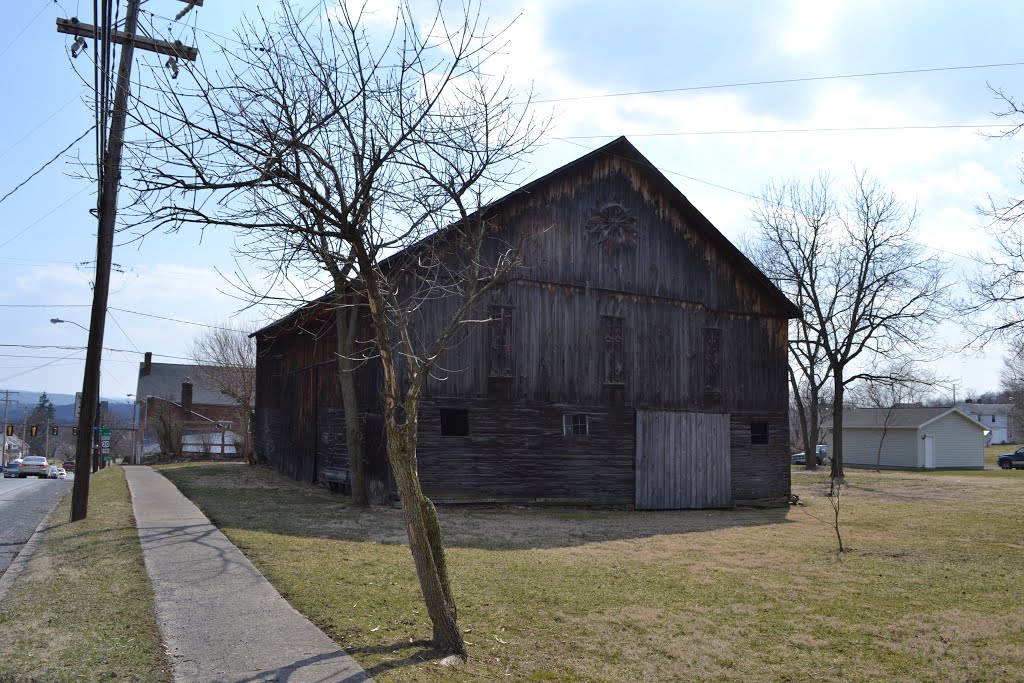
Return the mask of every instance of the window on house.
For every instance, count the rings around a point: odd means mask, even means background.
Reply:
[[[764,445],[769,443],[769,426],[767,422],[752,422],[750,426],[751,444],[759,444]]]
[[[469,436],[468,410],[464,409],[444,408],[440,408],[440,430],[441,436]]]
[[[563,414],[563,435],[568,436],[586,435],[589,433],[588,414]]]
[[[704,391],[713,393],[721,390],[721,352],[722,330],[718,328],[708,328],[703,329],[703,361]]]
[[[621,385],[625,383],[624,368],[624,319],[620,317],[602,316],[601,320],[604,349],[604,365],[603,384],[608,385]]]
[[[997,416],[993,415],[991,417],[991,422],[994,423],[996,422],[996,417]]]
[[[494,378],[510,378],[514,376],[512,347],[513,343],[513,308],[508,306],[491,306],[489,312],[490,316],[489,329],[489,365],[488,376]]]

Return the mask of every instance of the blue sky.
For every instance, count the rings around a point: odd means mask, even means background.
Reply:
[[[870,173],[918,208],[919,241],[951,258],[958,280],[978,265],[966,256],[987,250],[990,239],[973,207],[990,195],[1001,197],[1019,193],[1024,139],[992,140],[980,134],[997,121],[987,82],[1024,97],[1024,66],[1008,66],[689,90],[616,97],[607,94],[871,73],[1024,62],[1017,33],[1024,24],[1024,2],[984,2],[698,2],[533,0],[483,3],[495,26],[516,17],[502,61],[510,79],[548,102],[536,107],[555,116],[553,127],[523,172],[524,183],[624,133],[732,240],[750,232],[751,197],[770,181],[829,172],[844,184],[855,167]],[[86,333],[72,324],[51,325],[54,317],[89,325],[91,262],[95,257],[94,185],[81,178],[95,148],[91,134],[0,205],[0,316],[0,387],[71,393],[81,388],[83,351],[31,347],[84,346]],[[103,361],[103,395],[114,397],[132,393],[142,351],[153,351],[158,361],[184,362],[187,344],[202,327],[187,323],[264,322],[278,312],[245,308],[219,273],[253,269],[232,257],[233,234],[209,232],[149,235],[142,243],[119,238],[116,253],[108,322]],[[92,2],[27,0],[10,5],[0,30],[0,70],[8,97],[0,113],[0,197],[88,129],[92,120],[87,87],[72,67],[91,79],[89,58],[69,59],[70,37],[55,32],[54,19],[77,15],[90,22]],[[231,35],[244,12],[276,4],[211,0],[178,23],[168,20],[183,6],[174,0],[146,0],[143,25],[155,35],[197,45],[212,65],[218,42]],[[1003,349],[994,345],[981,357],[949,356],[936,369],[956,379],[960,392],[996,388]],[[747,131],[902,126],[901,130],[768,133]],[[160,67],[161,60],[145,53],[136,55],[136,74]],[[948,324],[935,333],[955,341],[959,330]],[[917,126],[964,126],[913,131]],[[371,7],[387,8],[388,0],[373,0]]]

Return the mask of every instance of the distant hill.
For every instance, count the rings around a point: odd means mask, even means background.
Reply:
[[[23,424],[28,416],[34,409],[38,402],[42,392],[19,390],[16,395],[11,397],[19,403],[9,403],[7,411],[7,424]],[[51,393],[47,392],[48,397],[55,407],[55,418],[58,425],[70,425],[75,423],[74,412],[75,395],[71,394]],[[111,421],[120,422],[130,422],[132,415],[132,403],[130,399],[119,398],[115,399],[100,398],[108,402],[109,412]],[[0,407],[0,420],[2,417],[2,407]]]

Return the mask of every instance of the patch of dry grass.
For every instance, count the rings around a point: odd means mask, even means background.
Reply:
[[[70,516],[70,494],[58,505],[53,519],[56,525],[46,530],[41,543],[4,602],[0,620],[0,681],[122,681],[163,683],[171,680],[171,673],[164,656],[153,611],[153,593],[143,562],[129,495],[122,467],[109,467],[91,476],[88,518],[74,523],[67,522]]]
[[[1024,612],[1019,605],[1019,587],[1024,581],[1024,514],[1019,503],[1024,473],[944,474],[852,471],[841,504],[841,523],[848,552],[837,554],[824,474],[793,471],[794,488],[804,505],[792,509],[664,512],[510,507],[441,507],[453,582],[470,651],[470,662],[458,669],[439,668],[425,640],[430,635],[398,508],[352,509],[343,497],[292,482],[266,469],[231,465],[164,469],[165,473],[216,522],[295,606],[348,650],[380,683],[414,681],[875,681],[1024,680]]]

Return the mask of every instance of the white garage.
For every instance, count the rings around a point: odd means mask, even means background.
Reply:
[[[958,409],[946,407],[901,407],[897,408],[862,408],[845,410],[843,414],[843,459],[845,465],[856,467],[875,467],[895,469],[983,469],[986,427]]]

